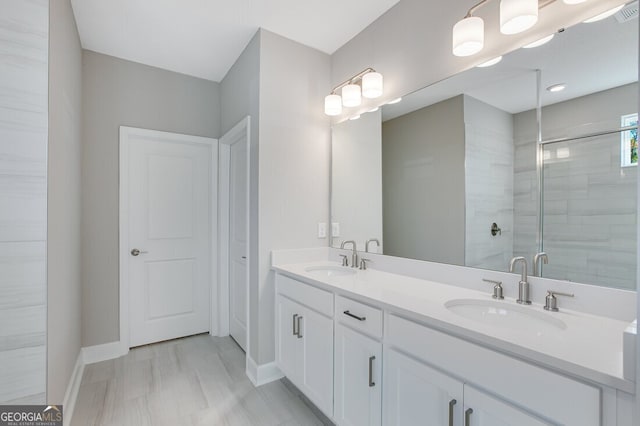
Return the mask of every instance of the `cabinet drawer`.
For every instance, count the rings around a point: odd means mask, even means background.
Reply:
[[[389,313],[385,321],[385,339],[387,343],[433,366],[461,379],[465,382],[488,390],[493,394],[539,416],[567,425],[596,426],[600,425],[600,389],[552,372],[548,370],[419,324]]]
[[[335,317],[342,323],[379,339],[382,337],[382,319],[383,317],[382,310],[341,296],[336,296],[336,310]]]
[[[277,292],[320,313],[329,317],[333,317],[333,293],[322,290],[305,283],[301,282],[280,274],[276,274],[276,284]]]

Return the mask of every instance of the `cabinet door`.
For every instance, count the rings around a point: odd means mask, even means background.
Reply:
[[[383,382],[383,424],[388,426],[449,425],[461,426],[463,422],[462,416],[463,400],[463,384],[456,380],[428,366],[393,349],[385,349],[384,353]]]
[[[333,330],[333,320],[323,316],[305,307],[300,323],[300,332],[302,368],[300,372],[303,378],[299,386],[301,391],[322,411],[329,417],[333,416]]]
[[[382,345],[378,342],[338,323],[335,333],[335,375],[334,379],[335,411],[334,419],[338,425],[360,426],[381,425],[381,400],[382,392],[381,385]]]
[[[504,401],[489,395],[466,384],[464,390],[464,415],[469,419],[464,426],[543,426],[553,425],[554,423],[546,422],[531,414],[527,413]]]
[[[296,384],[299,380],[296,373],[298,367],[298,338],[295,332],[297,315],[302,315],[303,311],[301,307],[285,297],[278,295],[277,298],[276,311],[277,325],[276,358],[277,364],[282,373],[290,380]]]

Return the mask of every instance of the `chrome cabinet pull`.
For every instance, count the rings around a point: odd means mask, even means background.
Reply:
[[[343,312],[343,313],[348,316],[358,320],[361,321],[365,321],[366,319],[366,317],[361,317],[353,314],[348,310],[347,310]]]
[[[302,316],[298,316],[297,319],[297,334],[298,338],[302,338],[303,336],[301,332],[301,329],[300,322],[303,318]]]
[[[135,257],[139,256],[141,254],[145,254],[149,253],[146,251],[142,251],[136,248],[135,248],[131,250],[130,254]]]
[[[465,411],[465,425],[463,426],[470,426],[470,417],[473,412],[473,409],[470,408]]]
[[[373,387],[375,386],[375,382],[373,380],[373,361],[375,360],[375,356],[371,356],[370,358],[369,356],[369,387]]]
[[[298,332],[296,330],[296,320],[298,316],[298,314],[294,314],[293,317],[293,322],[292,326],[293,334],[294,336],[298,334]]]
[[[449,426],[453,426],[454,422],[453,424],[454,407],[457,403],[457,400],[455,399],[451,399],[449,403]]]

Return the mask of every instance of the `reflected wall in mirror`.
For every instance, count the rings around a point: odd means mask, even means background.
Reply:
[[[536,272],[546,277],[619,288],[635,289],[636,257],[638,54],[638,18],[626,21],[614,16],[602,21],[560,30],[550,42],[537,48],[516,50],[492,67],[471,69],[404,97],[400,104],[386,105],[379,111],[365,114],[358,120],[336,124],[333,129],[332,222],[339,233],[332,235],[332,246],[337,247],[345,240],[355,240],[362,251],[366,240],[380,238],[382,254],[503,271],[513,256],[525,256],[530,263],[537,252],[546,251],[550,260]],[[552,86],[562,84],[565,90],[551,91]]]

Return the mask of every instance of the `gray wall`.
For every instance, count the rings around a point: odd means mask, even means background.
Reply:
[[[48,390],[47,399],[50,404],[61,404],[81,347],[81,237],[81,112],[82,51],[70,0],[50,1],[49,108],[48,220]]]
[[[249,279],[250,283],[249,302],[249,327],[251,331],[248,336],[249,340],[249,350],[254,358],[257,359],[259,333],[252,330],[259,330],[259,319],[257,314],[260,306],[258,287],[258,194],[259,128],[260,118],[259,109],[260,87],[260,32],[257,32],[222,81],[220,85],[221,103],[224,107],[221,111],[221,136],[232,128],[238,122],[247,116],[251,116],[250,139],[250,200],[249,205],[250,213],[249,258],[250,270]]]
[[[118,197],[119,125],[128,126],[217,138],[220,133],[220,101],[219,84],[119,59],[84,50],[82,60],[83,83],[82,88],[83,122],[82,189],[82,278],[83,283],[82,304],[82,346],[90,346],[119,340]]]
[[[631,289],[636,287],[637,238],[635,230],[637,225],[637,167],[620,167],[620,134],[614,134],[595,138],[583,139],[545,146],[543,201],[544,206],[543,248],[549,255],[549,264],[543,267],[545,277]],[[543,108],[543,135],[557,134],[560,128],[590,128],[595,123],[610,123],[615,127],[620,127],[620,116],[635,112],[637,108],[638,84],[634,83]],[[535,250],[534,218],[535,199],[525,195],[525,188],[535,188],[535,143],[531,139],[531,125],[521,125],[527,117],[531,118],[531,111],[515,115],[516,152],[514,177],[516,186],[515,209],[515,220],[522,223],[522,228],[517,226],[515,250],[529,258]]]
[[[430,261],[464,265],[465,247],[465,152],[464,101],[461,95],[382,123],[383,220],[385,254]]]
[[[506,271],[513,252],[513,190],[514,166],[513,115],[469,96],[464,95],[465,148],[465,196],[466,200],[465,207],[466,224],[465,229],[465,266]],[[490,232],[491,224],[495,222],[501,228],[502,232],[494,237]]]
[[[251,333],[258,332],[259,358],[254,357],[254,347],[250,354],[259,365],[275,360],[274,309],[274,275],[270,268],[270,254],[272,250],[300,247],[318,247],[327,245],[327,239],[318,239],[316,232],[318,222],[327,222],[329,208],[330,121],[323,111],[324,96],[329,92],[330,57],[323,53],[269,32],[261,30],[260,85],[259,186],[259,287],[250,289],[260,297],[257,328],[252,328]],[[251,315],[257,313],[252,308]]]
[[[46,386],[46,312],[47,164],[48,102],[48,44],[49,2],[45,0],[26,1],[20,0],[5,0],[0,3],[0,86],[0,204],[0,404],[19,398],[21,403],[44,403]]]
[[[364,114],[357,120],[347,120],[332,127],[332,161],[331,222],[337,222],[340,227],[340,236],[332,240],[331,245],[338,248],[344,240],[355,240],[359,249],[364,250],[366,241],[371,238],[377,238],[383,244],[382,201],[382,153],[381,110]],[[376,249],[375,244],[371,244],[371,249],[374,253]],[[379,253],[383,252],[380,246]]]

